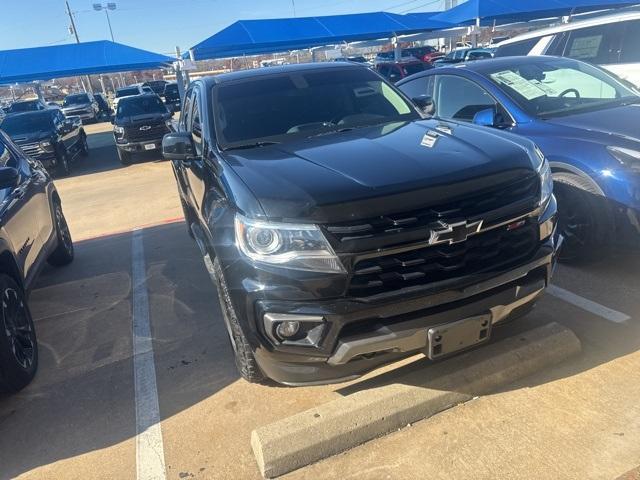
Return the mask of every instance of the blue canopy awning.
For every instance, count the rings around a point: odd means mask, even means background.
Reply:
[[[82,43],[0,51],[0,84],[18,83],[80,75],[150,69],[162,67],[174,61],[171,57],[166,56],[109,41],[95,41]]]
[[[458,25],[471,25],[476,23],[476,19],[480,19],[481,25],[490,25],[494,23],[511,23],[527,21],[535,19],[557,17],[592,11],[626,6],[640,3],[640,0],[516,0],[469,0],[453,8],[433,16],[431,20],[446,22]]]
[[[444,22],[430,20],[429,18],[381,12],[330,16],[253,20],[240,20],[191,48],[196,60],[258,54],[301,49],[347,42],[386,38],[398,35],[448,28],[452,26]]]

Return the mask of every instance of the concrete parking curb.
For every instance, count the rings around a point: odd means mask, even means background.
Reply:
[[[552,365],[580,352],[581,344],[573,332],[556,323],[551,323],[514,337],[504,340],[447,361],[444,375],[431,380],[421,378],[418,372],[398,377],[393,383],[360,391],[252,431],[251,443],[261,474],[268,478],[276,477],[352,448],[365,442],[431,416],[449,408]]]

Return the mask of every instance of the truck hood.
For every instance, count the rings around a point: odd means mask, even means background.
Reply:
[[[244,150],[231,150],[223,153],[223,157],[256,197],[267,217],[273,219],[313,221],[319,223],[345,221],[385,214],[397,213],[439,204],[490,189],[536,173],[537,164],[530,153],[533,144],[517,137],[487,128],[429,120],[408,123],[401,122],[296,140],[287,143]]]
[[[65,112],[77,110],[88,110],[92,108],[92,105],[89,103],[85,104],[75,104],[62,107],[62,111]]]
[[[574,137],[582,137],[589,141],[601,143],[607,145],[615,145],[621,141],[630,141],[640,143],[640,128],[637,123],[640,118],[640,104],[633,104],[596,111],[549,119],[545,123],[566,129],[562,131],[556,130],[556,134]]]
[[[117,117],[115,118],[114,123],[115,125],[124,127],[147,123],[153,123],[153,124],[165,121],[171,118],[171,115],[167,113],[156,113],[154,114],[143,114],[131,116]]]
[[[54,132],[48,131],[37,131],[21,134],[17,134],[11,137],[14,142],[19,145],[29,144],[51,138]]]

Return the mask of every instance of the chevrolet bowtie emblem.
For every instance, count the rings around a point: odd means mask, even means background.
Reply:
[[[150,130],[151,128],[150,126],[144,125],[139,128],[139,130],[144,131]]]
[[[429,245],[444,243],[453,244],[466,241],[469,236],[479,233],[482,227],[483,219],[469,223],[466,221],[450,224],[440,221],[440,228],[432,229],[430,234],[429,241]]]

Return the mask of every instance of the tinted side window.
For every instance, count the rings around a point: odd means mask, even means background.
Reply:
[[[185,100],[182,109],[180,121],[180,126],[182,131],[188,131],[189,119],[191,115],[191,111],[193,90],[189,89],[185,94]]]
[[[616,24],[607,24],[571,31],[564,52],[564,56],[575,59],[597,64],[606,64],[617,63],[619,59],[620,47],[623,28]]]
[[[406,83],[399,87],[410,99],[424,95],[433,97],[433,93],[435,77],[434,75],[429,75],[431,76],[421,77]]]
[[[199,108],[199,103],[198,98],[197,91],[194,91],[193,98],[193,107],[191,116],[188,124],[195,146],[197,154],[200,155],[202,154],[202,132],[201,119]]]
[[[640,62],[640,20],[636,20],[632,21],[626,22],[626,26],[624,36],[624,40],[622,43],[622,50],[620,58],[620,63],[635,63]]]
[[[519,56],[526,56],[531,50],[538,42],[540,39],[539,37],[521,41],[498,47],[497,51],[495,53],[494,57]]]
[[[563,32],[555,35],[546,50],[544,54],[549,55],[562,56],[565,48],[568,36],[568,32]]]
[[[420,77],[404,84],[399,87],[401,91],[405,93],[408,97],[412,99],[426,94],[427,77]]]
[[[471,122],[477,112],[490,108],[496,108],[496,101],[482,88],[473,82],[461,77],[449,75],[443,75],[437,77],[435,88],[436,93],[435,98],[436,115],[441,118],[446,119],[452,119]]]

